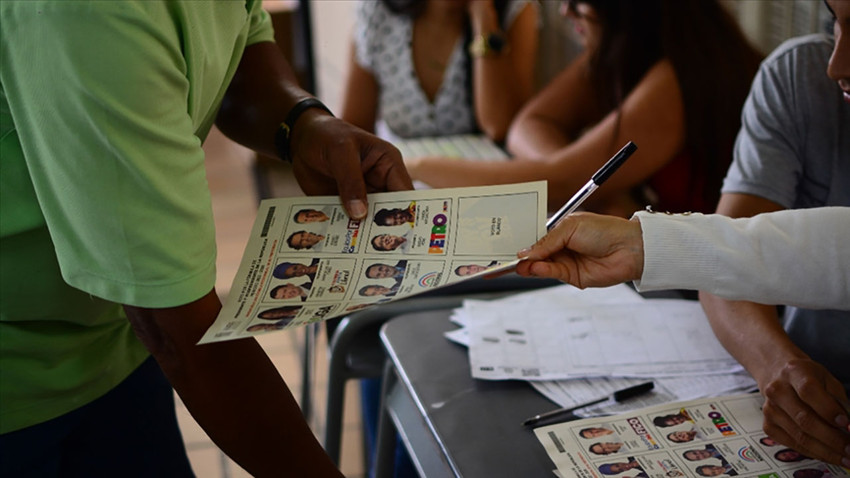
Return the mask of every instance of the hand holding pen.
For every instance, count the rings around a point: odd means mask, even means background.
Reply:
[[[520,251],[519,257],[526,258],[517,264],[516,270],[519,275],[559,279],[580,288],[593,287],[605,287],[642,278],[644,257],[642,231],[639,222],[616,217],[584,213],[575,213],[565,218],[548,234],[529,249]]]

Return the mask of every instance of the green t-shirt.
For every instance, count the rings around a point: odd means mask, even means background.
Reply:
[[[55,418],[91,401],[113,388],[147,357],[147,351],[135,337],[119,303],[145,307],[171,307],[197,300],[213,288],[215,280],[215,237],[202,145],[246,45],[274,39],[269,18],[261,9],[261,0],[169,1],[1,1],[0,6],[0,259],[0,434]]]

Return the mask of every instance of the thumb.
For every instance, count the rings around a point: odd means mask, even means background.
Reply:
[[[539,261],[544,260],[557,253],[567,248],[570,239],[575,231],[577,225],[577,221],[573,220],[572,216],[568,216],[560,221],[555,228],[548,233],[530,248],[519,252],[519,257],[524,257],[531,261]]]

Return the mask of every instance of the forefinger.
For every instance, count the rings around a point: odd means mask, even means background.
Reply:
[[[351,141],[347,141],[336,144],[325,153],[331,155],[327,160],[331,175],[336,182],[341,200],[349,216],[354,219],[362,219],[367,213],[367,194],[364,174],[361,169],[361,157],[359,149]]]

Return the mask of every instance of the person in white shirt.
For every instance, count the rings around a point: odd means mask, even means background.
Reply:
[[[824,207],[770,212],[748,218],[731,218],[720,215],[685,214],[677,215],[638,212],[631,220],[588,213],[577,213],[563,219],[552,231],[530,248],[518,253],[524,260],[517,265],[519,275],[556,278],[581,288],[608,286],[633,279],[639,291],[663,289],[693,289],[708,292],[727,299],[752,301],[765,304],[785,304],[817,309],[850,310],[850,248],[846,247],[846,238],[850,237],[850,207]],[[811,405],[818,416],[829,421],[840,435],[850,440],[847,395],[839,381],[834,379],[823,381],[828,397]],[[840,441],[831,445],[843,451],[822,452],[821,459],[846,466],[850,463],[850,447]]]
[[[733,300],[748,300],[765,304],[792,305],[816,309],[829,308],[850,310],[850,248],[844,247],[850,232],[850,207],[825,207],[800,210],[786,210],[763,214],[750,218],[733,219],[723,215],[636,213],[631,220],[588,213],[576,213],[565,218],[547,235],[531,248],[520,252],[520,257],[527,258],[516,267],[520,275],[556,278],[581,288],[602,287],[633,280],[638,291],[673,289],[702,290]]]

